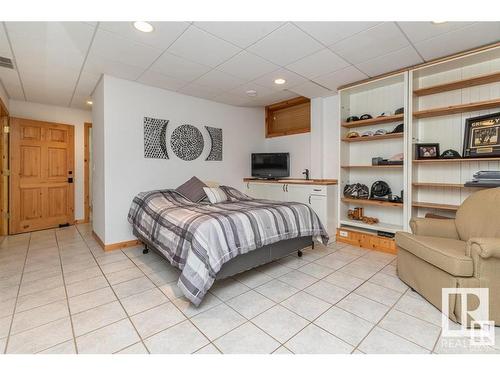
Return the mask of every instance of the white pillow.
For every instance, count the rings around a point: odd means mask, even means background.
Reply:
[[[217,187],[204,187],[203,189],[209,200],[212,204],[223,202],[228,200],[228,198],[226,194],[221,188]]]

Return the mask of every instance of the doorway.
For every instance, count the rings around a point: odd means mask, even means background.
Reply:
[[[10,211],[9,230],[10,234],[15,234],[73,224],[74,218],[74,127],[70,125],[16,118],[10,118],[10,165],[11,169],[10,188]]]
[[[9,213],[8,211],[9,205],[8,201],[9,193],[8,189],[9,185],[9,141],[9,113],[4,103],[0,100],[0,166],[0,237],[8,234]]]
[[[93,164],[92,157],[92,123],[85,123],[84,126],[84,213],[85,217],[83,222],[87,223],[91,221],[92,217],[92,168]]]

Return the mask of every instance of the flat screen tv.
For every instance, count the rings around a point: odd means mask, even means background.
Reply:
[[[272,179],[287,177],[289,177],[290,173],[290,158],[289,153],[252,153],[252,177]]]

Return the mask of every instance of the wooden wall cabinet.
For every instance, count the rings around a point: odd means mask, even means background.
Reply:
[[[311,126],[310,105],[310,98],[298,97],[292,99],[266,106],[265,110],[266,116],[266,138],[311,132],[310,131]]]

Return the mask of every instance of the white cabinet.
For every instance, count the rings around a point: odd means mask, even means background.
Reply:
[[[246,186],[246,194],[259,199],[266,199],[280,201],[297,202],[309,205],[316,213],[330,236],[330,240],[334,242],[337,225],[336,221],[337,217],[337,208],[336,203],[337,185],[322,185],[300,184],[296,183],[290,184],[283,181],[275,182],[258,182],[249,181]]]

